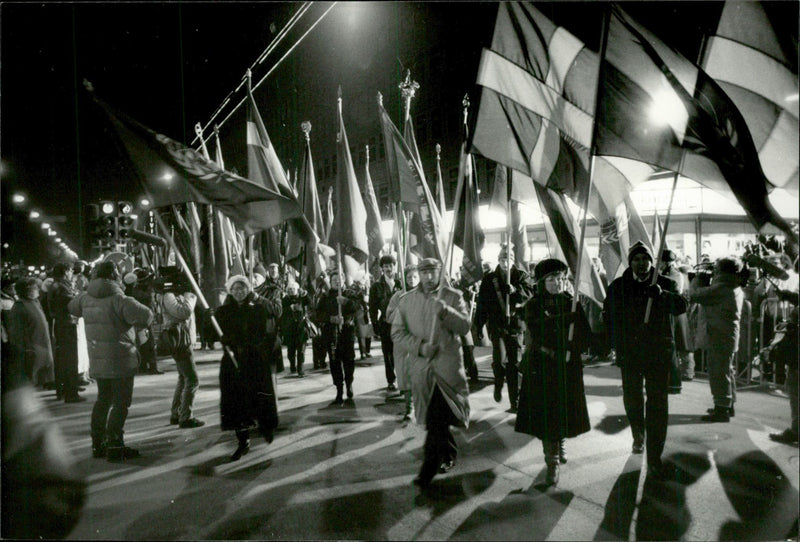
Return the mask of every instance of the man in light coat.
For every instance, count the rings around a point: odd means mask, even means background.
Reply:
[[[106,457],[110,460],[128,459],[140,456],[138,451],[124,445],[123,428],[131,402],[134,380],[139,364],[134,327],[148,327],[154,316],[151,310],[131,297],[125,296],[118,269],[113,262],[103,262],[96,268],[95,278],[90,281],[86,291],[69,302],[68,309],[73,316],[84,317],[90,364],[90,376],[97,380],[98,396],[92,412],[91,429],[93,456],[97,458]]]
[[[421,281],[419,286],[401,297],[392,319],[392,340],[407,353],[410,366],[411,385],[417,422],[425,424],[427,431],[422,469],[413,483],[423,489],[427,489],[436,473],[448,471],[454,464],[457,450],[449,425],[467,428],[469,420],[468,386],[462,358],[460,336],[470,331],[470,321],[461,292],[440,284],[441,261],[426,257],[418,266]]]

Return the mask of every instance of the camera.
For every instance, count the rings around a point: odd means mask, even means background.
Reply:
[[[190,290],[191,286],[183,274],[179,271],[177,267],[170,266],[159,268],[159,276],[152,280],[152,286],[155,292],[163,295],[166,293],[180,294]]]
[[[697,264],[693,267],[693,271],[691,271],[687,274],[690,281],[693,281],[697,277],[699,286],[706,287],[710,285],[713,274],[714,264],[709,262]]]

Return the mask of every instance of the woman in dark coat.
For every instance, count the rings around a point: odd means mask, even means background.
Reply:
[[[547,259],[539,263],[534,270],[536,293],[525,305],[526,351],[520,369],[523,376],[515,428],[517,432],[529,434],[541,439],[547,467],[547,485],[557,485],[559,473],[559,463],[566,463],[565,440],[589,431],[590,427],[583,380],[581,353],[588,344],[590,329],[584,313],[579,303],[575,313],[571,313],[572,297],[567,291],[567,266],[559,260]],[[568,341],[569,325],[575,323],[573,341]],[[567,351],[571,357],[567,361]]]
[[[281,315],[282,309],[280,302],[263,298],[254,293],[248,279],[240,274],[230,278],[226,285],[229,295],[224,304],[216,310],[216,317],[223,333],[221,341],[226,348],[220,367],[221,404],[221,430],[235,430],[239,445],[230,460],[235,461],[250,450],[249,431],[256,425],[268,444],[272,442],[274,429],[278,426],[275,368],[270,353],[276,340],[277,322]],[[237,367],[231,357],[230,352],[234,355]]]
[[[39,283],[33,278],[20,278],[15,285],[18,298],[8,315],[8,326],[9,342],[11,349],[12,367],[7,373],[11,382],[17,382],[21,379],[25,379],[34,385],[48,386],[54,384],[54,364],[49,327],[39,299],[40,295]]]

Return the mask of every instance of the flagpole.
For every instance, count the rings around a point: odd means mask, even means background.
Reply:
[[[594,122],[590,151],[591,161],[588,184],[583,207],[583,220],[581,226],[580,242],[577,249],[578,250],[574,282],[574,293],[571,308],[571,313],[576,313],[580,288],[581,270],[587,224],[588,209],[591,193],[593,187],[596,157],[596,146],[597,122]],[[603,71],[603,64],[607,48],[610,8],[606,8],[602,21],[601,38],[598,73],[598,82],[595,97],[593,111],[597,112],[597,106],[600,102],[600,98],[603,91],[602,79]],[[568,343],[572,342],[574,335],[575,323],[574,318],[570,323],[568,333]],[[565,356],[567,363],[571,358],[571,350],[568,346]]]
[[[159,228],[175,254],[175,256],[191,285],[204,310],[208,311],[209,307],[208,303],[187,265],[174,240],[170,235],[159,213],[153,213]],[[229,355],[234,367],[238,370],[239,367],[233,351],[223,343],[223,350]],[[223,333],[213,313],[209,313],[210,320],[217,334],[222,337]]]
[[[446,276],[446,271],[451,262],[453,249],[456,224],[456,218],[458,215],[460,205],[461,195],[464,185],[464,173],[466,169],[466,160],[468,159],[466,153],[466,138],[461,147],[459,166],[459,174],[453,212],[454,212],[448,242],[446,246],[445,260],[442,267],[442,272],[440,273],[438,289],[436,299],[441,301],[444,286],[447,281]],[[465,123],[467,117],[469,102],[467,95],[462,102],[464,109],[464,115]],[[429,339],[429,343],[433,343],[437,325],[436,324],[437,320],[434,320]]]
[[[651,285],[655,285],[659,274],[659,269],[661,262],[663,253],[666,243],[666,236],[671,216],[671,211],[679,175],[679,172],[674,172],[673,183],[671,191],[669,205],[661,235],[659,242],[659,246],[654,265],[654,269],[653,276],[651,280]],[[652,296],[648,298],[644,320],[645,325],[649,322],[650,313],[652,308],[653,300]],[[681,162],[683,162],[683,157],[686,153],[682,153],[682,157]],[[656,211],[655,218],[658,219]]]
[[[405,257],[402,239],[402,226],[399,221],[398,210],[398,203],[394,202],[391,207],[393,215],[394,225],[394,229],[396,233],[397,248],[398,254],[398,264],[399,262],[402,281],[402,286],[404,293],[406,290],[405,263]]]
[[[340,298],[342,295],[342,288],[343,272],[342,265],[343,255],[341,249],[341,243],[337,243],[337,249],[338,263],[337,267],[339,278],[338,284],[337,307],[337,311],[338,317],[340,321],[337,325],[338,331],[341,332],[342,324],[342,310]]]
[[[508,290],[506,293],[505,315],[507,324],[510,324],[511,319],[510,304],[511,280],[511,275],[510,254],[512,249],[511,245],[512,227],[511,205],[512,193],[512,170],[509,166],[506,171],[507,179],[506,215],[507,229],[506,250],[507,278]]]

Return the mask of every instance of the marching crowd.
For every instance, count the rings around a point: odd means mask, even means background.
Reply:
[[[779,323],[759,346],[763,371],[780,374],[790,399],[791,427],[770,437],[796,446],[798,437],[797,263],[779,253],[774,261],[790,278],[781,280],[743,275],[742,261],[735,257],[722,257],[689,279],[673,250],[662,253],[660,270],[649,246],[637,242],[627,254],[628,269],[609,284],[602,308],[584,298],[576,302],[568,266],[558,259],[543,259],[527,272],[514,264],[513,254],[502,246],[496,269],[484,268],[483,279],[474,285],[462,280],[442,281],[442,262],[428,257],[398,272],[393,255],[380,258],[380,274],[368,288],[357,282],[347,286],[337,271],[321,275],[306,291],[291,272],[281,276],[279,265],[256,266],[251,278],[238,274],[227,280],[225,301],[215,310],[201,309],[189,283],[174,268],[158,282],[140,269],[123,274],[112,260],[97,264],[88,275],[85,262],[55,265],[50,276],[3,281],[3,394],[27,384],[54,390],[58,399],[79,403],[83,386],[96,382],[97,394],[90,421],[93,457],[123,460],[139,456],[139,451],[124,444],[124,427],[137,373],[162,374],[155,363],[159,354],[174,357],[178,376],[169,415],[170,423],[189,430],[205,424],[191,412],[199,381],[193,355],[198,334],[202,348],[212,349],[221,341],[223,352],[219,373],[221,430],[235,432],[238,446],[229,459],[236,461],[250,450],[250,432],[256,430],[269,444],[278,425],[277,374],[285,370],[282,349],[285,345],[291,373],[303,378],[307,341],[312,341],[313,369],[329,369],[335,393],[331,408],[354,402],[356,343],[363,358],[370,355],[370,338],[376,336],[381,342],[388,393],[400,393],[404,400],[403,420],[415,419],[427,429],[423,464],[414,483],[424,489],[456,463],[457,447],[450,426],[468,427],[470,416],[468,380],[478,381],[473,346],[485,342],[484,328],[491,344],[495,402],[502,403],[505,388],[516,431],[541,439],[549,484],[558,484],[560,466],[567,462],[566,440],[590,430],[583,380],[583,364],[594,355],[613,360],[620,367],[624,408],[631,427],[632,453],[645,453],[650,475],[669,478],[671,469],[661,458],[667,436],[668,394],[680,392],[680,381],[694,378],[696,355],[704,359],[713,405],[703,420],[722,424],[735,415],[737,364],[744,305],[760,305],[759,297],[776,301],[779,311],[764,311]]]

